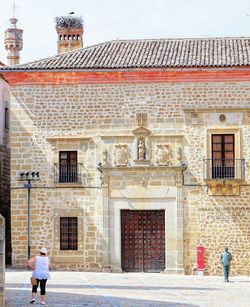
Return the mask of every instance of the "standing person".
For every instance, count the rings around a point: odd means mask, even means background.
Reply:
[[[224,281],[227,282],[229,282],[229,277],[230,265],[232,258],[232,256],[230,252],[228,252],[228,247],[225,247],[225,249],[223,253],[221,254],[220,259],[223,266],[224,277]]]
[[[49,260],[50,259],[46,256],[47,254],[47,249],[43,247],[39,250],[40,254],[39,256],[36,256],[32,258],[28,261],[28,266],[33,270],[32,277],[36,278],[37,284],[32,286],[32,298],[30,302],[31,304],[35,303],[35,297],[39,283],[40,283],[40,287],[41,303],[42,305],[46,305],[45,300],[45,295],[46,291],[45,291],[47,279],[50,277],[49,270],[50,265]]]

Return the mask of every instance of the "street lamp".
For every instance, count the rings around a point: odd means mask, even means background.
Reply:
[[[20,172],[19,176],[20,176],[19,180],[21,181],[25,181],[28,182],[24,184],[24,188],[27,188],[28,190],[28,234],[27,251],[27,256],[29,261],[30,257],[30,218],[30,197],[32,185],[32,181],[34,180],[38,180],[40,179],[40,175],[39,172],[35,171],[27,171],[25,172]]]

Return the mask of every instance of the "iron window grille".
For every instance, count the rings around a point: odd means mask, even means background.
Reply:
[[[82,181],[82,175],[81,177],[82,169],[82,164],[80,163],[73,163],[67,164],[59,163],[55,163],[54,166],[55,166],[54,171],[54,177],[55,183],[81,183]]]
[[[60,250],[77,250],[78,248],[78,222],[77,217],[61,217],[60,220]]]
[[[245,177],[245,160],[243,159],[204,159],[205,169],[204,171],[205,179],[238,179],[243,180]]]

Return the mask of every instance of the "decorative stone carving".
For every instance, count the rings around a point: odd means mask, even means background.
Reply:
[[[156,156],[156,162],[158,166],[167,166],[171,165],[171,153],[172,151],[170,145],[166,145],[160,144],[161,145],[157,145]]]
[[[179,187],[182,186],[183,182],[182,183],[182,178],[180,177],[176,177],[175,180],[175,186]]]
[[[103,175],[102,173],[100,177],[101,182],[101,186],[104,187],[108,187],[109,182],[109,178],[108,177]]]
[[[220,114],[219,119],[221,122],[225,122],[226,121],[226,117],[225,114]]]
[[[177,164],[180,165],[182,164],[182,148],[181,147],[177,147],[176,154]]]
[[[147,125],[147,114],[145,113],[140,113],[136,115],[137,124],[138,128],[137,128],[131,132],[136,136],[141,136],[145,137],[151,134],[151,131],[144,127],[148,126]]]
[[[236,182],[228,183],[223,182],[225,181],[221,181],[217,182],[217,179],[216,181],[212,181],[208,184],[207,189],[208,187],[208,195],[213,196],[236,196],[240,194],[240,183]]]
[[[103,152],[103,166],[106,167],[108,166],[108,152],[106,148]]]
[[[148,136],[151,134],[151,131],[141,126],[142,127],[139,127],[132,131],[133,134],[138,137],[139,136],[147,137]]]
[[[114,162],[116,166],[127,166],[128,162],[128,150],[127,145],[117,145],[115,146],[114,157]]]
[[[51,141],[50,144],[51,147],[50,147],[52,151],[55,151],[56,149],[56,142],[55,141]]]
[[[138,141],[138,160],[145,160],[146,158],[146,151],[145,140],[144,138],[140,138]]]
[[[147,126],[147,114],[145,113],[140,113],[136,114],[137,125],[138,127],[142,127]]]
[[[162,145],[157,145],[156,154],[156,161],[157,165],[159,165],[160,166],[164,164],[164,146]]]

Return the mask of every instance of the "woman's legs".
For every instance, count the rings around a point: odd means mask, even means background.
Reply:
[[[40,290],[41,298],[41,302],[45,302],[45,297],[46,289],[45,291],[47,279],[43,279],[41,280],[40,281]]]
[[[30,301],[35,300],[35,296],[37,292],[37,290],[39,283],[39,279],[35,279],[37,280],[37,285],[33,285],[32,288],[32,300]]]

